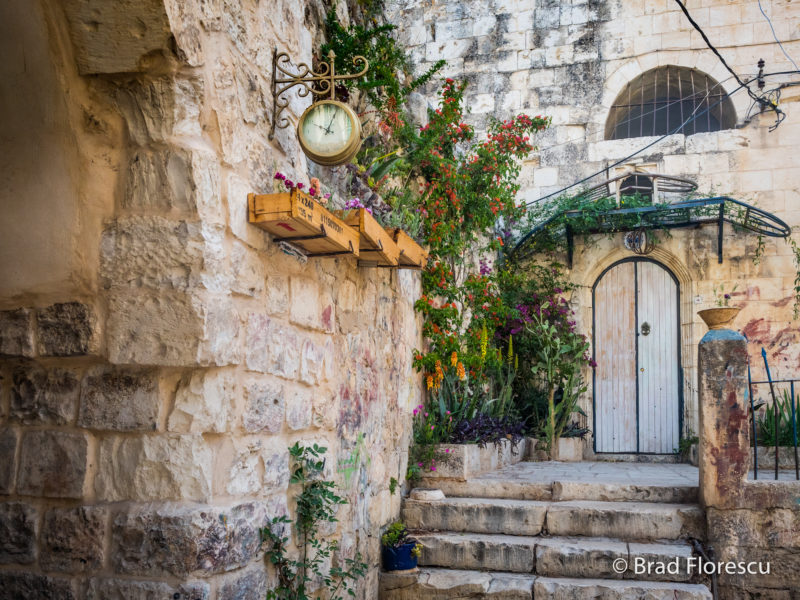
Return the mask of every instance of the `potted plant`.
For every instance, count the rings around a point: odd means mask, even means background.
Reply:
[[[737,307],[730,307],[729,302],[731,298],[731,294],[736,290],[738,284],[733,287],[729,293],[726,293],[722,284],[717,289],[716,285],[713,289],[715,302],[715,307],[699,311],[698,314],[711,330],[728,328],[741,309]]]
[[[418,558],[421,553],[422,543],[409,536],[406,526],[400,521],[391,524],[381,538],[382,546],[382,558],[384,569],[388,571],[398,571],[414,569],[417,565]]]

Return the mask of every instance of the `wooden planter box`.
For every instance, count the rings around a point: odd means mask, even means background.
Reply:
[[[288,192],[262,195],[248,194],[249,222],[267,231],[275,236],[274,241],[288,241],[301,248],[311,257],[329,257],[350,254],[359,256],[359,233],[305,193],[295,189]]]
[[[387,232],[394,241],[399,250],[399,268],[411,268],[420,269],[424,267],[427,261],[428,253],[405,232],[399,228],[387,228]]]
[[[362,208],[340,213],[342,220],[359,232],[360,240],[359,255],[360,259],[359,266],[375,266],[394,267],[398,265],[400,250],[392,238],[366,209]]]

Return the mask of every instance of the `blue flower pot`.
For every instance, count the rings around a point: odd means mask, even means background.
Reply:
[[[409,570],[417,567],[417,557],[411,554],[417,542],[410,542],[398,547],[394,547],[382,546],[382,556],[383,566],[385,571],[394,571]]]

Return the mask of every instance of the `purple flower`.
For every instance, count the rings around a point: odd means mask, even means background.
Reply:
[[[274,176],[274,179],[281,180],[285,180],[286,178],[286,176],[280,172],[276,172]]]
[[[302,190],[304,186],[304,184],[302,183],[298,183],[296,187],[298,188],[296,189]]]
[[[488,264],[484,259],[480,259],[480,274],[483,275],[487,275],[491,273],[492,271],[492,267],[488,265]]]

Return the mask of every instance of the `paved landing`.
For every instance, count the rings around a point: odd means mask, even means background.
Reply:
[[[661,486],[665,487],[684,486],[697,486],[699,481],[699,471],[697,467],[686,464],[618,463],[604,462],[571,462],[545,461],[543,462],[521,462],[496,471],[475,476],[472,481],[516,481],[522,483],[551,483],[555,481],[606,484],[628,484],[644,486]]]

